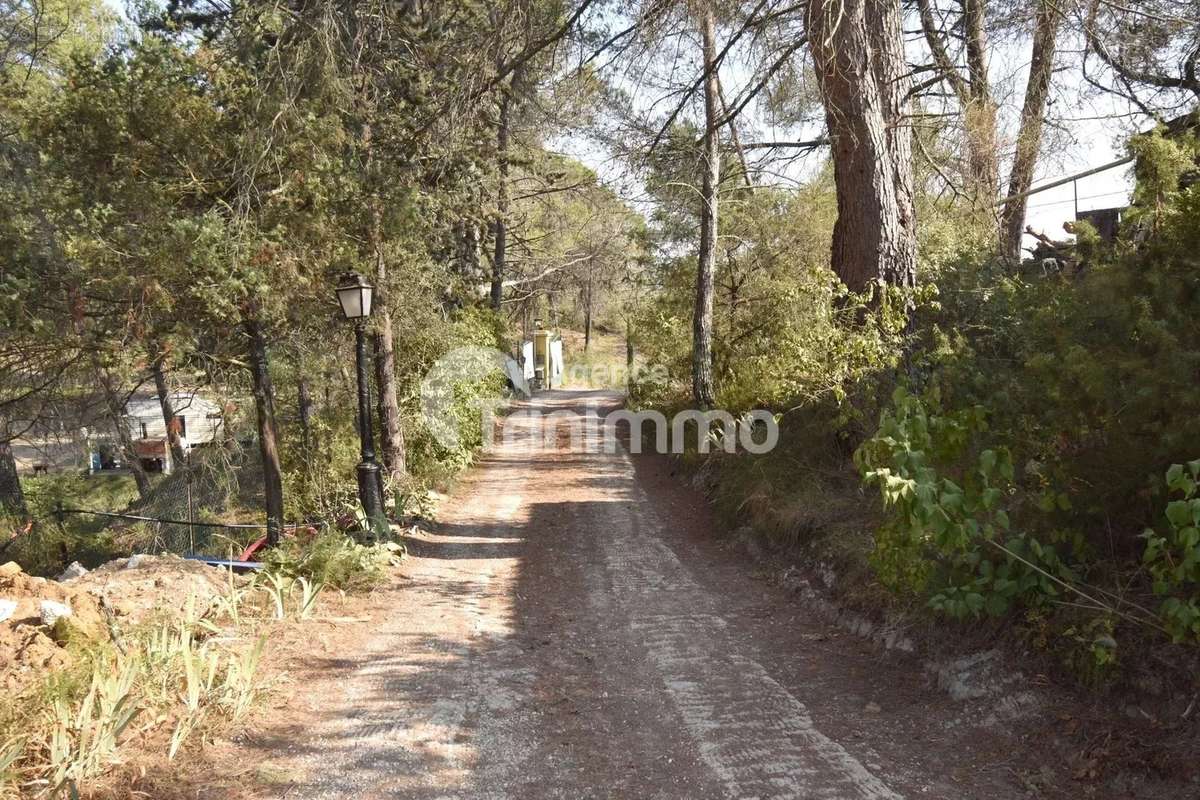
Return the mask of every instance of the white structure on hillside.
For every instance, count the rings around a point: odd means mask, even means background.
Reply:
[[[217,438],[223,421],[222,409],[219,404],[193,391],[176,391],[170,397],[180,434],[193,446],[210,442]],[[129,432],[133,439],[166,439],[167,429],[158,395],[136,395],[127,402],[125,410]]]
[[[531,339],[522,343],[521,358],[524,378],[536,389],[550,389],[560,385],[564,367],[561,335],[542,327],[541,321],[537,319]]]
[[[135,395],[125,405],[125,422],[142,466],[150,471],[171,472],[174,466],[168,439],[168,427],[157,395]],[[172,425],[181,437],[185,451],[195,446],[209,443],[217,439],[224,419],[220,404],[193,391],[176,391],[169,396],[175,415]]]
[[[17,422],[26,433],[12,441],[12,449],[18,472],[24,474],[83,468],[91,472],[124,466],[117,435],[98,401],[91,406],[83,407],[61,417],[44,420],[35,425]],[[123,421],[143,466],[150,471],[171,472],[172,466],[166,426],[157,394],[137,394],[126,403]],[[220,404],[193,391],[173,392],[170,397],[176,417],[175,426],[189,447],[206,444],[218,438],[225,418]]]

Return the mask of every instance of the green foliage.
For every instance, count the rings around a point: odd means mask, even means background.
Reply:
[[[284,435],[284,453],[285,518],[293,520],[334,520],[357,513],[359,506],[355,467],[360,458],[360,443],[357,429],[343,416],[322,413],[311,421],[310,441],[304,442],[298,429],[289,429]]]
[[[6,552],[6,558],[17,561],[28,574],[50,577],[59,574],[64,567],[64,552],[68,561],[79,561],[89,568],[129,552],[116,540],[106,518],[67,513],[60,522],[54,514],[60,503],[67,508],[112,511],[124,510],[138,496],[132,476],[125,474],[86,475],[69,471],[21,478],[30,514],[36,523],[26,532],[21,533]],[[0,520],[0,537],[6,538],[6,526],[12,525],[14,533],[25,529],[22,519],[8,523]]]
[[[448,448],[436,439],[424,424],[412,430],[408,440],[409,469],[419,486],[443,483],[471,463],[478,448],[482,445],[480,400],[501,397],[504,389],[504,379],[498,371],[476,381],[464,380],[455,382],[448,414],[459,435],[459,447]],[[502,320],[488,309],[469,308],[455,314],[447,324],[431,327],[413,338],[416,351],[410,354],[412,381],[406,386],[407,406],[416,414],[419,408],[419,381],[440,358],[456,348],[471,346],[507,350]]]
[[[943,280],[937,305],[921,313],[922,340],[917,362],[924,384],[938,391],[947,410],[986,405],[995,441],[1007,447],[1024,467],[1023,494],[1053,511],[1049,523],[1079,535],[1072,546],[1083,559],[1103,544],[1092,538],[1112,529],[1139,532],[1144,523],[1147,476],[1187,457],[1200,435],[1200,397],[1181,389],[1180,377],[1200,370],[1200,344],[1184,333],[1200,307],[1200,280],[1196,268],[1197,193],[1192,189],[1164,212],[1164,231],[1134,253],[1107,252],[1080,274],[1029,278],[1003,275],[987,264],[964,264]],[[1124,553],[1133,553],[1132,534],[1122,541]]]
[[[1200,459],[1181,464],[1174,464],[1166,472],[1165,481],[1169,492],[1177,497],[1166,504],[1165,515],[1167,527],[1163,534],[1149,528],[1142,534],[1146,541],[1143,561],[1153,580],[1153,592],[1162,599],[1159,611],[1164,625],[1177,641],[1200,641],[1200,490]]]
[[[908,325],[888,298],[873,308],[828,288],[818,259],[809,278],[793,269],[772,282],[770,269],[751,269],[744,286],[787,301],[747,316],[742,328],[736,306],[717,293],[716,334],[722,405],[788,405],[779,452],[715,465],[717,500],[788,541],[816,539],[803,526],[835,527],[831,521],[793,507],[817,487],[838,492],[838,451],[864,441],[855,458],[866,483],[878,487],[883,512],[868,562],[882,584],[954,618],[1003,615],[1021,608],[1050,629],[1043,641],[1089,680],[1105,680],[1119,663],[1115,638],[1124,624],[1167,628],[1177,637],[1194,638],[1195,589],[1186,526],[1151,536],[1150,568],[1163,603],[1161,619],[1143,612],[1137,593],[1151,590],[1137,579],[1143,551],[1136,537],[1154,512],[1146,503],[1162,493],[1147,477],[1188,456],[1200,436],[1200,398],[1188,390],[1188,377],[1200,373],[1200,344],[1186,333],[1200,310],[1200,192],[1175,187],[1177,170],[1159,182],[1171,186],[1157,212],[1158,229],[1138,245],[1107,245],[1085,225],[1079,226],[1078,264],[1054,274],[1012,269],[971,248],[974,232],[957,238],[952,225],[925,231],[943,249],[916,298],[917,310]],[[663,264],[663,289],[638,320],[639,354],[670,366],[671,382],[635,384],[633,400],[669,410],[688,400],[691,261],[685,258]],[[737,278],[726,260],[717,284]],[[890,409],[876,405],[899,382]],[[780,481],[764,479],[772,471],[783,471]],[[755,241],[739,229],[740,243]],[[765,334],[756,352],[758,326]]]
[[[60,502],[64,507],[106,511],[125,509],[138,495],[131,475],[83,475],[74,471],[46,475],[21,478],[30,513],[35,522],[28,532],[21,533],[6,552],[6,558],[17,561],[28,574],[51,577],[60,573],[65,566],[63,558],[65,552],[68,561],[79,561],[89,568],[129,552],[115,540],[107,519],[85,515],[64,515],[60,523],[54,513]],[[24,525],[14,520],[17,530],[24,530]],[[3,534],[5,523],[0,521],[0,538]]]
[[[22,484],[30,514],[37,519],[47,520],[52,518],[59,503],[67,507],[108,511],[119,511],[125,509],[137,496],[136,487],[131,476],[124,474],[85,475],[76,471],[65,472],[22,478]]]
[[[348,591],[356,591],[369,589],[385,580],[388,568],[396,564],[404,551],[400,545],[390,542],[368,545],[358,543],[343,533],[336,531],[327,531],[310,538],[285,539],[281,545],[266,552],[264,559],[266,574],[275,574],[294,579],[304,578],[318,584]]]
[[[1167,136],[1164,128],[1158,127],[1151,131],[1134,137],[1130,140],[1129,149],[1136,158],[1135,167],[1136,181],[1131,212],[1128,217],[1131,222],[1148,224],[1155,229],[1159,228],[1166,204],[1179,194],[1181,179],[1185,173],[1197,171],[1197,160],[1200,156],[1200,140],[1192,133]]]
[[[1033,603],[1059,594],[1052,577],[1071,578],[1052,547],[1013,533],[1009,509],[1015,475],[1010,453],[1005,448],[981,448],[976,441],[987,429],[985,408],[976,405],[949,415],[930,414],[918,398],[899,388],[893,397],[894,409],[883,414],[878,431],[855,454],[866,484],[879,486],[888,517],[878,532],[872,561],[884,583],[897,589],[929,596],[930,607],[956,618],[1005,614],[1018,598]]]
[[[22,487],[30,514],[37,519],[49,519],[53,517],[55,510],[60,504],[78,507],[74,504],[84,493],[84,478],[76,470],[50,475],[29,477],[22,480]]]
[[[877,417],[873,380],[892,373],[899,362],[905,321],[904,298],[889,294],[877,299],[852,295],[839,285],[827,262],[835,208],[832,187],[823,178],[795,193],[760,188],[751,193],[732,193],[723,206],[723,231],[718,253],[714,310],[714,370],[719,406],[735,413],[755,408],[811,408],[828,402],[837,408],[840,423]],[[648,373],[632,387],[633,398],[640,404],[669,405],[673,398],[687,396],[691,371],[691,322],[694,300],[695,256],[665,259],[658,267],[662,289],[644,306],[635,324],[637,350],[646,365],[665,368],[671,379],[664,384],[657,373]]]
[[[879,486],[887,513],[871,560],[886,585],[930,598],[930,605],[955,617],[1004,612],[1016,606],[1053,609],[1063,626],[1057,640],[1079,672],[1100,675],[1116,665],[1114,630],[1118,621],[1165,628],[1176,638],[1194,640],[1200,630],[1196,592],[1200,560],[1193,509],[1197,462],[1183,462],[1200,438],[1200,399],[1185,387],[1200,368],[1200,343],[1187,333],[1200,309],[1197,224],[1200,208],[1196,190],[1170,191],[1158,212],[1158,230],[1135,249],[1124,243],[1113,249],[1083,229],[1078,251],[1085,265],[1052,275],[1012,274],[985,260],[967,257],[940,274],[937,296],[919,306],[907,382],[921,397],[901,391],[857,457],[866,482]],[[1163,490],[1151,476],[1172,462],[1167,489],[1181,498],[1167,503],[1169,529],[1145,533],[1145,552],[1137,540]],[[1143,563],[1161,603],[1158,620],[1112,598],[1128,597]],[[1177,181],[1177,170],[1162,180]]]
[[[456,346],[479,345],[508,350],[509,316],[477,307],[497,188],[494,102],[502,91],[513,99],[510,275],[532,298],[523,311],[553,291],[566,296],[589,286],[588,309],[615,313],[589,295],[593,284],[608,292],[632,250],[641,218],[580,163],[543,146],[560,122],[545,115],[546,101],[582,120],[602,89],[592,68],[565,79],[556,47],[537,47],[507,79],[492,80],[495,68],[561,27],[559,4],[535,2],[518,26],[506,18],[500,29],[483,3],[460,3],[449,21],[384,2],[361,3],[350,16],[334,2],[313,2],[294,14],[255,4],[198,10],[189,1],[163,8],[141,3],[123,20],[102,2],[58,0],[10,9],[12,42],[0,62],[0,297],[4,369],[0,370],[0,437],[15,419],[78,425],[55,401],[103,433],[151,364],[161,365],[169,388],[196,388],[225,398],[222,451],[253,444],[253,433],[234,421],[260,417],[275,428],[282,457],[286,516],[327,520],[355,513],[357,444],[350,327],[337,316],[332,290],[343,271],[360,271],[376,284],[374,325],[391,326],[395,384],[407,454],[407,474],[388,487],[401,513],[421,507],[427,485],[446,482],[472,459],[480,438],[477,399],[499,388],[499,378],[457,387],[451,415],[465,436],[459,447],[440,446],[422,424],[418,385],[431,365]],[[48,523],[53,504],[79,488],[65,483],[31,491],[41,548],[24,562],[49,572],[63,543],[75,557],[74,520],[61,529]],[[246,476],[237,511],[260,505],[275,483],[258,480],[265,467],[252,459],[236,465]],[[141,505],[152,516],[182,517],[169,503],[183,482],[173,476],[153,487]],[[294,404],[302,387],[315,416],[310,431],[300,432]],[[207,490],[198,510],[237,519],[227,498],[212,499]],[[274,392],[270,398],[257,365],[266,358]],[[119,510],[115,497],[94,507]]]

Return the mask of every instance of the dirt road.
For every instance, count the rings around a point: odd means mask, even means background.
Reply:
[[[313,711],[269,743],[272,769],[287,779],[257,796],[299,798],[801,798],[839,800],[920,797],[951,799],[1028,797],[1039,767],[1028,759],[1040,747],[935,689],[915,658],[883,654],[867,642],[824,626],[784,588],[756,578],[754,563],[724,545],[701,498],[670,477],[666,461],[651,457],[573,451],[564,439],[542,452],[524,432],[486,458],[443,506],[436,531],[413,542],[406,583],[366,642],[332,662],[303,691]],[[598,393],[552,392],[536,400],[537,409],[580,412],[585,401],[614,401]]]

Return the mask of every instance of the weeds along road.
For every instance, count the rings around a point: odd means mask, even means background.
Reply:
[[[294,723],[272,758],[292,778],[286,788],[260,795],[299,798],[808,798],[881,800],[900,797],[989,798],[1027,797],[1011,766],[1029,746],[1002,726],[981,727],[928,682],[916,660],[886,655],[854,637],[824,628],[789,592],[755,576],[756,565],[725,546],[702,499],[671,477],[665,458],[573,450],[565,435],[545,451],[526,430],[485,458],[443,506],[435,532],[412,541],[402,605],[341,659],[340,668],[303,691],[321,699],[322,714]],[[616,405],[614,394],[548,391],[527,405],[538,410],[581,413],[587,401]]]

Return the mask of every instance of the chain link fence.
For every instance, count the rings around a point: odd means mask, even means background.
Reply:
[[[59,515],[79,515],[105,521],[103,528],[138,552],[161,552],[223,556],[239,552],[266,532],[265,520],[260,523],[242,521],[262,507],[262,467],[257,449],[229,440],[223,444],[194,449],[184,464],[155,481],[149,494],[124,510],[76,508],[64,503],[56,509]]]

